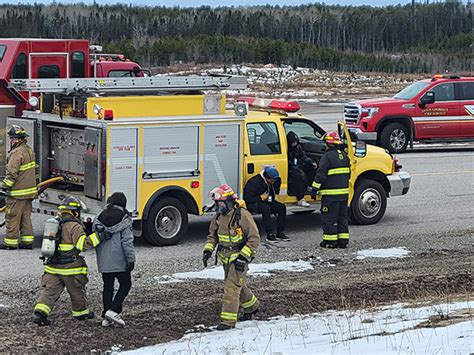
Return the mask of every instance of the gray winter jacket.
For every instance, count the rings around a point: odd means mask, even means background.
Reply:
[[[132,219],[127,215],[123,217],[121,222],[109,227],[105,226],[96,216],[93,223],[93,230],[98,232],[104,229],[104,232],[100,233],[101,242],[96,248],[97,261],[98,265],[98,269],[100,273],[108,273],[123,272],[127,271],[127,264],[134,263],[135,261],[135,253],[133,241]]]

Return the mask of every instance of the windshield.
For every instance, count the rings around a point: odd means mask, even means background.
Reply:
[[[6,51],[6,47],[7,49],[6,45],[1,45],[0,43],[0,60],[1,62],[3,58]]]
[[[398,99],[408,100],[411,99],[428,86],[429,86],[429,82],[424,82],[420,81],[412,84],[402,90],[396,94],[393,98]]]

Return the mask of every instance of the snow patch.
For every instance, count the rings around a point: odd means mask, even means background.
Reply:
[[[356,259],[363,259],[371,257],[374,258],[402,258],[407,257],[410,251],[403,247],[394,247],[396,248],[378,249],[370,249],[358,251]]]
[[[275,272],[302,272],[314,269],[310,262],[301,260],[299,261],[285,261],[273,263],[253,264],[249,264],[249,271],[247,275],[252,276],[257,276],[266,277],[274,275]],[[191,279],[207,279],[224,280],[224,271],[222,266],[216,266],[201,270],[201,271],[177,273],[170,276],[166,275],[153,277],[154,279],[163,284],[176,282],[180,282]]]
[[[473,350],[472,345],[474,340],[471,303],[467,302],[435,305],[413,308],[401,304],[370,310],[348,311],[331,311],[304,316],[276,317],[268,321],[238,322],[236,329],[222,332],[193,333],[187,334],[179,340],[127,352],[131,354],[224,354],[228,355],[239,354],[253,355],[266,354],[302,355],[307,354],[430,354],[438,353],[467,354]],[[466,311],[465,316],[458,323],[442,327],[417,327],[432,316],[451,315],[462,310]]]

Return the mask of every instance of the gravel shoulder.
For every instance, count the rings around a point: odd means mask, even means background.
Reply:
[[[124,317],[128,323],[126,328],[102,328],[98,319],[82,322],[71,319],[69,312],[69,300],[66,294],[61,297],[52,315],[53,325],[49,327],[38,327],[31,322],[32,307],[39,290],[40,268],[23,276],[12,279],[3,279],[0,294],[0,303],[9,307],[0,307],[1,324],[0,329],[0,352],[76,352],[105,351],[116,345],[123,349],[131,349],[180,338],[185,331],[198,324],[213,325],[218,322],[222,291],[222,281],[193,281],[171,284],[160,284],[152,278],[174,268],[168,261],[152,264],[145,263],[140,271],[134,272],[134,286],[125,306]],[[262,303],[258,319],[281,315],[303,314],[331,309],[352,309],[402,301],[419,301],[423,299],[439,299],[444,301],[459,297],[468,297],[472,290],[470,281],[473,258],[470,250],[428,249],[403,259],[356,259],[352,253],[328,255],[325,262],[307,255],[315,270],[302,273],[291,273],[283,272],[273,277],[252,277],[249,284]],[[88,290],[91,308],[99,312],[101,303],[99,276],[93,270],[93,252],[86,255],[92,270]],[[465,231],[463,236],[458,233],[458,238],[469,237],[473,231]],[[194,257],[189,268],[200,268]]]

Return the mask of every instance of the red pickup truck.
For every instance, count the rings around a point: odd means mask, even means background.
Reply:
[[[392,153],[403,152],[415,141],[441,141],[448,142],[474,140],[474,118],[473,114],[474,96],[474,77],[462,77],[455,75],[436,75],[429,79],[415,82],[402,90],[392,97],[354,101],[345,105],[344,110],[344,119],[348,127],[358,135],[359,139],[367,140],[387,149]]]

